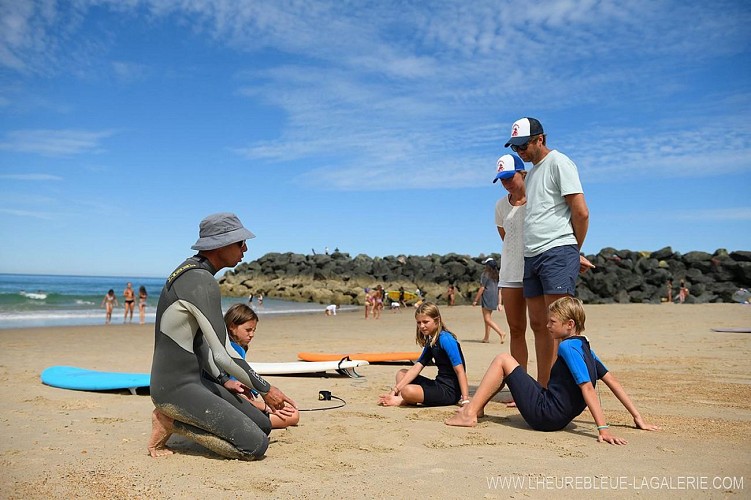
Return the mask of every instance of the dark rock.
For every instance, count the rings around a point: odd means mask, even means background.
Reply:
[[[729,256],[734,260],[740,262],[751,262],[751,251],[734,251],[729,254]]]
[[[249,263],[242,263],[218,279],[223,294],[241,296],[261,292],[270,297],[309,302],[352,304],[364,304],[364,288],[382,284],[388,291],[402,286],[409,291],[419,288],[425,292],[428,299],[445,303],[444,294],[449,283],[456,287],[458,304],[468,304],[478,289],[485,255],[477,257],[451,253],[445,255],[411,256],[403,255],[372,258],[362,253],[352,258],[348,253],[336,251],[330,255],[305,255],[290,253],[269,253]],[[691,252],[682,255],[669,247],[653,252],[618,250],[609,247],[586,257],[598,267],[578,276],[577,294],[585,303],[600,304],[636,302],[641,303],[658,303],[666,297],[666,280],[674,279],[674,297],[682,278],[691,291],[686,303],[733,302],[732,296],[738,289],[751,287],[751,252],[720,249],[713,253]],[[495,260],[500,260],[500,254],[490,254]]]
[[[672,248],[668,246],[654,252],[653,251],[650,257],[659,260],[666,260],[672,258],[674,254],[673,253]]]

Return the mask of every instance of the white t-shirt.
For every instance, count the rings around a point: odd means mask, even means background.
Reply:
[[[497,201],[495,211],[495,222],[498,227],[502,227],[505,231],[505,236],[503,242],[500,267],[500,283],[519,283],[523,282],[524,266],[524,241],[523,236],[526,205],[512,206],[507,195]]]
[[[576,165],[566,155],[552,149],[545,158],[528,172],[525,183],[527,200],[527,206],[524,227],[524,257],[533,257],[553,248],[577,243],[571,222],[571,212],[564,196],[583,192]]]
[[[333,315],[336,315],[337,308],[336,305],[333,304],[326,307],[326,311]]]

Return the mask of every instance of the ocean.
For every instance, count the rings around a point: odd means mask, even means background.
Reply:
[[[136,293],[136,306],[132,322],[139,323],[138,292],[140,286],[144,286],[148,293],[146,323],[154,323],[157,303],[165,278],[75,276],[0,274],[0,329],[35,327],[105,324],[105,309],[101,306],[102,300],[109,289],[113,289],[120,305],[113,310],[112,324],[122,324],[124,312],[122,294],[127,282],[131,282]],[[264,297],[263,306],[258,305],[255,299],[252,306],[259,316],[285,314],[322,313],[326,305],[307,303],[300,303]],[[239,297],[223,297],[222,302],[223,312],[232,304],[247,300]],[[342,311],[356,308],[356,306],[342,306]]]

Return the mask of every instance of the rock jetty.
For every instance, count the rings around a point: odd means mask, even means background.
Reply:
[[[387,290],[397,290],[400,286],[409,291],[420,290],[426,299],[445,305],[448,284],[456,286],[456,304],[469,304],[479,287],[479,279],[484,267],[481,261],[490,256],[500,261],[500,254],[481,255],[476,257],[451,253],[446,255],[370,257],[361,253],[353,258],[348,254],[337,251],[329,255],[321,254],[269,253],[251,262],[241,264],[218,279],[222,293],[228,296],[245,296],[262,293],[269,297],[304,302],[362,305],[365,300],[364,288],[373,288],[379,284]],[[751,288],[751,252],[719,249],[713,253],[694,251],[682,254],[668,247],[652,252],[621,250],[605,248],[598,253],[586,257],[597,266],[579,277],[576,295],[588,304],[629,303],[659,303],[666,300],[668,279],[673,279],[673,298],[677,298],[680,281],[684,280],[690,292],[686,303],[733,302],[732,295],[740,288]]]

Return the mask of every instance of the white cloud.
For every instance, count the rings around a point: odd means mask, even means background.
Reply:
[[[9,209],[0,208],[0,213],[3,213],[7,215],[24,218],[30,218],[46,220],[54,220],[54,215],[46,212],[30,211],[25,210]]]
[[[666,215],[666,218],[677,220],[713,222],[751,222],[751,207],[738,207],[734,208],[702,209],[693,210],[689,210],[678,212],[672,212]]]
[[[23,181],[40,181],[44,182],[49,181],[60,181],[64,179],[59,176],[48,174],[0,174],[0,179]]]
[[[59,130],[16,130],[8,133],[4,140],[0,141],[0,150],[36,154],[56,157],[98,152],[101,148],[100,144],[101,140],[113,135],[112,131]]]

